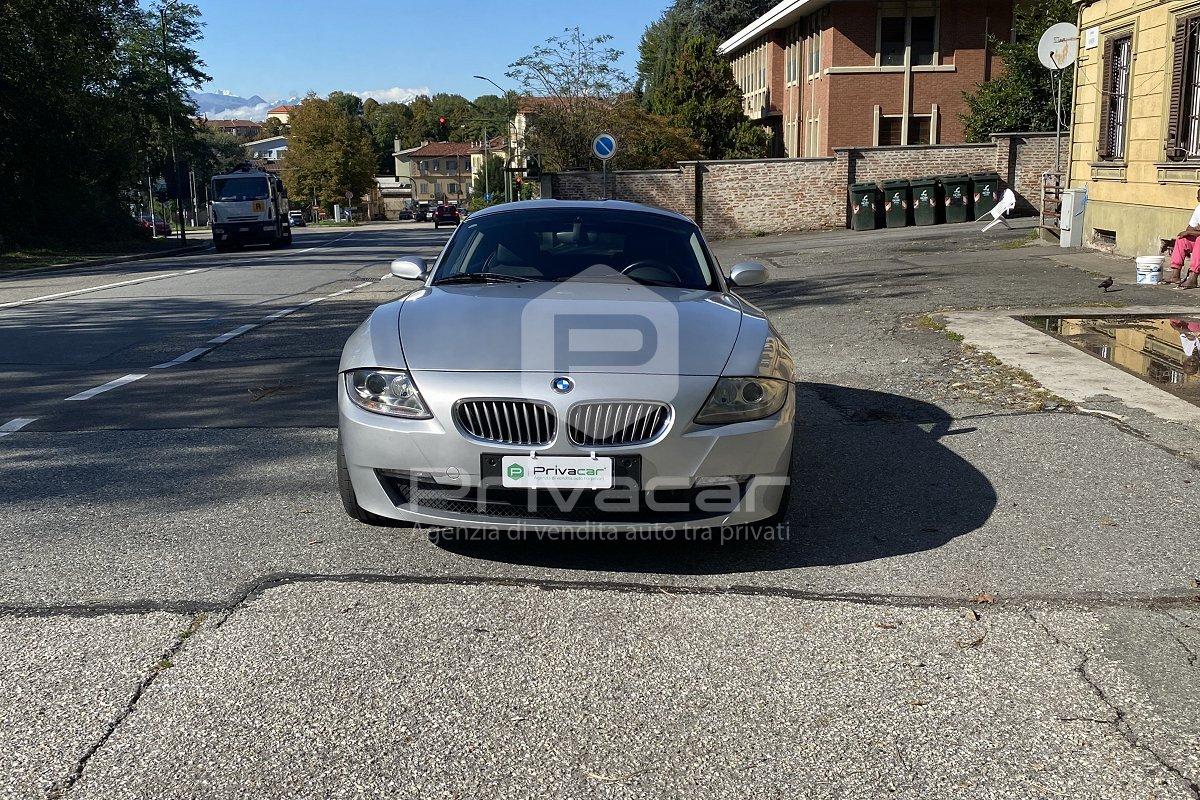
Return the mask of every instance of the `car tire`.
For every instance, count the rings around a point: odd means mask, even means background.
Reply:
[[[339,438],[337,446],[337,478],[339,494],[343,507],[348,516],[358,521],[369,525],[381,527],[394,527],[400,525],[399,522],[367,511],[358,504],[350,478],[342,445]]]

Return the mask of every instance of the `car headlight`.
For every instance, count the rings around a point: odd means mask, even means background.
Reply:
[[[719,379],[705,404],[695,418],[697,424],[724,424],[762,419],[778,412],[784,406],[788,393],[788,381],[757,377],[725,377]]]
[[[347,372],[345,378],[349,398],[358,406],[372,412],[413,419],[426,419],[432,417],[408,371],[377,369],[361,369]]]

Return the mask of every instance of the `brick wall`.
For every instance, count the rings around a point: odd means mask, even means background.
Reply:
[[[1018,196],[1020,212],[1029,213],[1040,200],[1041,173],[1054,168],[1054,137],[1051,133],[996,134],[990,144],[838,149],[833,158],[689,162],[681,163],[678,169],[616,172],[609,174],[609,197],[673,210],[697,220],[711,238],[736,237],[754,234],[834,228],[847,224],[847,190],[850,183],[915,178],[946,174],[994,171]],[[561,199],[598,199],[604,195],[600,172],[564,172],[543,180],[543,195]]]
[[[870,182],[891,179],[911,179],[935,175],[976,172],[996,169],[997,146],[993,143],[968,145],[940,145],[912,147],[851,148],[835,150],[836,157],[848,159],[849,182]]]

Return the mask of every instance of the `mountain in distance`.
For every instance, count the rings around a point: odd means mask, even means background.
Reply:
[[[269,101],[256,94],[248,98],[236,95],[226,89],[207,92],[190,91],[189,95],[197,107],[197,115],[213,119],[245,119],[263,121],[270,109],[282,104],[294,104],[300,102],[300,98],[288,98]]]

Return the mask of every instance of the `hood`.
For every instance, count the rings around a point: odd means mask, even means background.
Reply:
[[[572,281],[425,287],[404,299],[399,318],[401,347],[409,369],[417,370],[710,375],[720,375],[736,341],[742,318],[741,304],[734,297],[710,291],[653,287],[634,283]]]

